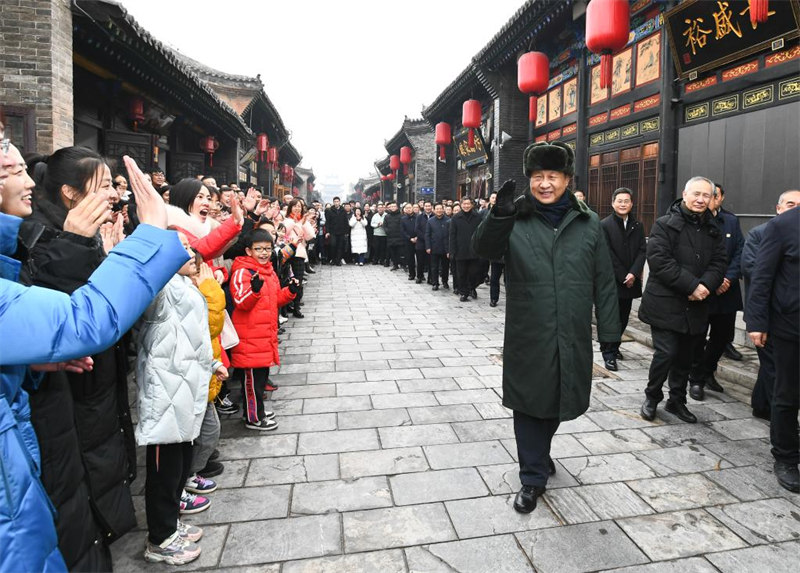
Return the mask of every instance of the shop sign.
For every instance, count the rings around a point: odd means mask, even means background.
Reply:
[[[712,116],[717,116],[733,112],[739,110],[739,101],[738,94],[733,94],[735,95],[728,96],[714,100],[712,102],[711,110]]]
[[[676,70],[681,79],[695,79],[698,73],[721,66],[770,47],[779,40],[787,41],[800,36],[800,3],[796,0],[770,2],[767,22],[752,24],[750,20],[750,2],[746,0],[687,0],[665,13],[665,20]]]
[[[774,100],[774,87],[770,85],[751,90],[745,91],[742,97],[742,105],[743,109],[746,109],[770,103]]]
[[[658,132],[660,129],[660,118],[656,117],[651,119],[645,120],[640,121],[640,131],[642,134],[654,132]]]
[[[474,146],[470,147],[468,140],[468,129],[463,129],[455,135],[454,139],[458,156],[460,157],[464,167],[470,167],[488,162],[488,156],[486,151],[482,133],[480,129],[475,130]]]
[[[689,122],[707,118],[709,115],[709,102],[698,104],[691,106],[687,106],[685,109],[685,122]]]
[[[420,187],[418,191],[418,194],[423,195],[433,195],[434,191],[434,187]]]
[[[779,99],[782,100],[800,96],[800,76],[779,82]]]

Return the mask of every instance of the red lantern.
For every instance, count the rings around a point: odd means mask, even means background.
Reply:
[[[213,155],[219,147],[219,143],[214,136],[207,136],[201,139],[200,144],[201,150],[205,153],[209,154],[209,167],[213,167]]]
[[[263,133],[259,133],[257,137],[256,143],[256,147],[259,154],[259,161],[263,161],[269,148],[269,142],[267,134]]]
[[[130,99],[129,112],[129,116],[132,121],[133,119],[133,128],[136,132],[138,128],[138,122],[145,120],[144,111],[144,102],[143,98],[137,96]]]
[[[541,52],[527,52],[521,56],[518,62],[518,87],[523,93],[532,94],[529,99],[529,122],[535,121],[537,110],[537,95],[546,92],[549,85],[549,62],[547,56]]]
[[[276,147],[269,147],[267,153],[267,162],[272,165],[272,169],[277,164],[278,158],[278,151]]]
[[[389,178],[385,175],[381,175],[380,178],[381,181],[385,181]]]
[[[601,55],[601,64],[600,85],[601,89],[606,89],[611,85],[613,53],[623,48],[628,42],[630,30],[629,0],[591,0],[587,7],[586,14],[586,46],[591,52]]]
[[[469,148],[474,148],[474,129],[480,128],[481,124],[481,105],[479,100],[471,99],[464,102],[462,110],[462,126],[469,128],[468,141]]]
[[[394,173],[390,173],[390,174],[386,176],[388,181],[389,180],[391,181],[395,180],[395,175]]]
[[[397,155],[393,155],[391,156],[390,157],[390,163],[389,161],[391,171],[393,171],[393,172],[398,170],[400,166],[400,157]]]
[[[439,147],[440,152],[439,157],[440,161],[445,162],[446,154],[445,146],[449,145],[452,141],[451,130],[451,125],[445,122],[439,122],[435,128],[435,142]]]
[[[750,0],[750,17],[751,23],[754,27],[758,23],[762,23],[767,22],[769,10],[768,0]]]
[[[412,160],[412,151],[411,147],[407,146],[403,146],[400,150],[400,160],[404,167],[404,174],[408,174],[408,167]]]

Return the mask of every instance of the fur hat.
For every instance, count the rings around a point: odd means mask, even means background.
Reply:
[[[542,170],[546,170],[559,171],[570,177],[574,175],[574,167],[575,157],[573,149],[566,144],[559,142],[548,143],[546,142],[536,142],[529,145],[525,150],[523,156],[523,170],[526,177],[530,177],[533,171]]]

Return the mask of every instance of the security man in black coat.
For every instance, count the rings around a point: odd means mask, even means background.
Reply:
[[[457,260],[458,284],[460,291],[460,302],[468,302],[470,297],[477,298],[476,288],[482,282],[485,272],[481,260],[472,248],[472,237],[475,231],[483,220],[480,214],[476,212],[472,198],[464,197],[461,201],[461,211],[452,217],[450,225],[449,244],[449,258]]]
[[[424,280],[424,273],[429,270],[429,257],[425,240],[428,220],[433,217],[433,209],[430,201],[425,201],[421,212],[415,218],[415,229],[417,240],[415,244],[416,268],[416,283],[419,284]],[[433,284],[429,273],[428,284]]]
[[[349,231],[348,215],[341,206],[340,197],[334,197],[333,206],[325,210],[326,226],[326,238],[330,238],[331,260],[333,265],[340,266],[344,257],[347,241],[347,235]]]
[[[633,204],[633,193],[630,189],[623,187],[614,191],[612,195],[612,206],[614,213],[603,219],[601,225],[605,233],[611,256],[617,288],[621,329],[621,334],[626,330],[633,299],[642,297],[642,276],[646,255],[646,244],[643,225],[631,215]],[[619,350],[621,342],[600,343],[606,368],[613,371],[617,370],[616,360],[623,358]]]
[[[696,417],[686,408],[686,390],[694,349],[705,334],[708,323],[708,296],[722,284],[727,264],[727,258],[722,235],[709,210],[715,187],[713,182],[703,177],[691,177],[686,184],[681,198],[671,206],[668,213],[655,221],[647,246],[647,259],[650,273],[639,311],[639,319],[650,325],[654,349],[644,401],[641,410],[642,418],[651,422],[655,417],[657,405],[663,398],[662,384],[669,377],[669,397],[665,409],[687,423],[696,423]]]
[[[773,345],[776,371],[771,414],[770,436],[776,478],[781,487],[800,494],[800,474],[797,469],[800,458],[800,437],[798,433],[798,412],[800,405],[800,304],[800,209],[792,209],[779,215],[767,224],[750,281],[750,289],[745,315],[748,334],[755,347],[763,347],[769,339]]]
[[[439,290],[439,280],[441,275],[442,287],[449,289],[448,281],[449,275],[449,261],[447,257],[449,246],[449,234],[450,218],[444,216],[444,208],[441,203],[437,203],[433,210],[435,215],[427,221],[425,235],[426,252],[430,257],[430,266],[429,279],[434,291]]]

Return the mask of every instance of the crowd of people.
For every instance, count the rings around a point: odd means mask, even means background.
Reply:
[[[724,190],[704,177],[692,177],[666,215],[658,219],[648,236],[633,215],[634,191],[622,187],[612,194],[613,214],[601,220],[569,186],[574,170],[574,152],[563,144],[531,144],[522,161],[529,184],[519,193],[511,180],[486,199],[410,203],[309,202],[293,196],[267,197],[258,189],[198,176],[169,184],[160,170],[145,173],[127,156],[119,167],[88,148],[67,146],[49,155],[25,155],[5,138],[0,155],[0,307],[5,333],[0,365],[0,441],[5,499],[0,527],[0,569],[111,571],[109,544],[137,525],[129,486],[137,476],[136,446],[146,447],[145,506],[148,531],[144,551],[146,561],[185,564],[198,558],[203,530],[180,520],[182,515],[208,510],[224,466],[219,459],[220,416],[240,415],[245,429],[261,432],[275,431],[280,421],[269,409],[270,369],[280,364],[278,341],[287,320],[304,320],[303,287],[323,265],[383,266],[435,291],[451,289],[465,304],[477,298],[477,286],[489,282],[489,305],[497,306],[504,274],[507,296],[503,404],[513,410],[522,485],[513,507],[524,514],[533,510],[555,468],[549,446],[560,422],[578,417],[588,408],[592,366],[592,308],[606,368],[616,371],[621,339],[635,298],[643,297],[639,317],[651,326],[655,351],[640,416],[653,421],[667,379],[670,393],[665,409],[689,424],[697,421],[685,403],[722,389],[713,373],[732,338],[736,311],[741,309],[740,275],[748,281],[747,326],[763,364],[753,399],[754,414],[770,418],[775,473],[781,486],[798,492],[798,242],[800,191],[786,191],[778,200],[777,217],[743,237],[735,217],[723,209]],[[132,371],[138,388],[136,416],[131,416],[127,386]]]

